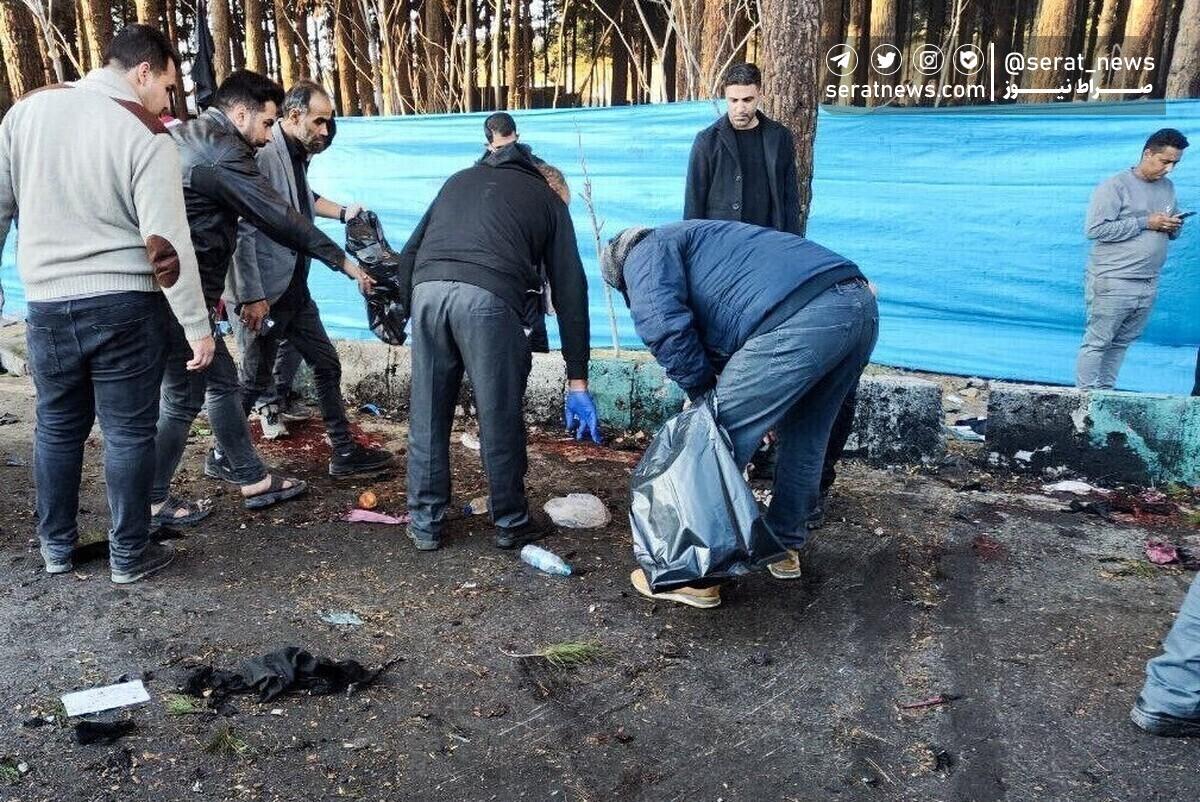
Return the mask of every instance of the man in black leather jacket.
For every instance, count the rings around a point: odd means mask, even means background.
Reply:
[[[268,141],[283,98],[282,88],[265,77],[248,71],[236,71],[218,88],[213,106],[197,118],[170,130],[180,150],[186,210],[206,301],[214,309],[219,302],[236,244],[239,218],[244,217],[276,241],[319,260],[357,281],[364,294],[372,282],[344,251],[280,196],[258,170],[254,152]],[[170,335],[168,362],[164,379],[156,443],[155,479],[151,510],[158,524],[194,523],[209,513],[205,505],[177,500],[170,495],[170,483],[181,458],[194,419],[204,404],[220,450],[208,453],[205,474],[240,484],[246,508],[259,509],[301,494],[307,488],[302,480],[271,476],[253,446],[241,401],[240,385],[233,359],[219,336],[213,362],[205,372],[186,372],[183,354],[186,343],[176,325]],[[243,323],[256,330],[266,324],[266,303],[249,305],[241,312]]]

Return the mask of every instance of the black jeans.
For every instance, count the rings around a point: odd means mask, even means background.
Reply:
[[[169,327],[167,364],[162,385],[161,404],[156,441],[157,450],[152,501],[157,504],[168,499],[171,482],[183,454],[193,423],[201,408],[206,407],[210,425],[221,450],[228,459],[238,485],[256,484],[267,476],[267,470],[251,440],[247,420],[242,408],[236,367],[223,339],[217,335],[215,353],[211,364],[203,371],[187,371],[186,366],[192,355],[191,347],[177,322],[172,321]]]
[[[161,293],[125,292],[74,300],[29,303],[26,332],[29,360],[37,395],[34,464],[39,541],[46,563],[68,563],[78,537],[77,517],[84,444],[98,416],[103,437],[105,485],[113,524],[109,533],[111,566],[114,571],[130,569],[137,563],[147,543],[160,387],[164,366],[169,311]]]
[[[514,528],[529,522],[524,480],[527,463],[523,399],[532,356],[519,314],[491,292],[467,283],[431,280],[415,286],[412,304],[412,374],[407,492],[413,530],[430,539],[438,538],[450,496],[449,444],[454,412],[464,368],[470,378],[478,411],[482,460],[488,480],[492,521],[501,528]]]
[[[341,389],[341,368],[339,356],[320,319],[318,307],[309,296],[292,308],[273,308],[270,313],[275,325],[265,332],[253,332],[242,325],[236,315],[231,315],[241,357],[240,376],[243,411],[247,416],[256,404],[279,403],[286,399],[279,398],[274,373],[281,344],[285,341],[312,367],[316,389],[326,429],[335,450],[353,442]]]

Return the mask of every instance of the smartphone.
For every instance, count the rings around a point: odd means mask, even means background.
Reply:
[[[1191,211],[1180,212],[1174,215],[1182,220],[1186,219],[1196,214],[1196,211]]]

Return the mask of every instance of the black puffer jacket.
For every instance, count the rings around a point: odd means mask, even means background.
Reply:
[[[180,150],[186,210],[193,244],[199,264],[204,297],[210,305],[215,305],[225,287],[227,271],[236,246],[238,221],[242,216],[276,242],[324,262],[334,269],[340,269],[345,256],[344,251],[276,191],[258,169],[254,148],[242,137],[228,117],[216,108],[210,108],[198,117],[169,130]]]

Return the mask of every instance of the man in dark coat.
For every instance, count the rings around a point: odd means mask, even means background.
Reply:
[[[877,337],[878,313],[873,293],[858,267],[848,259],[799,236],[731,221],[687,221],[650,229],[625,229],[607,244],[602,257],[603,279],[625,295],[637,332],[669,376],[695,401],[715,392],[717,420],[730,437],[737,464],[746,464],[768,430],[777,431],[779,465],[766,522],[788,550],[788,557],[769,566],[777,579],[798,579],[801,575],[798,550],[806,540],[806,522],[818,500],[823,460],[833,422],[871,354]],[[639,593],[705,608],[720,602],[717,587],[652,594],[640,568],[630,578]]]
[[[479,414],[481,453],[489,486],[489,504],[497,547],[512,548],[543,536],[548,528],[545,522],[531,517],[524,484],[527,461],[522,403],[531,361],[527,330],[535,307],[528,300],[542,290],[540,266],[545,268],[557,313],[568,382],[565,409],[568,429],[599,442],[598,417],[587,386],[590,335],[586,281],[568,208],[515,141],[448,179],[404,248],[401,271],[411,271],[412,377],[407,492],[411,523],[409,535],[418,550],[438,549],[450,491],[449,440],[455,404],[464,369],[471,381]]]

